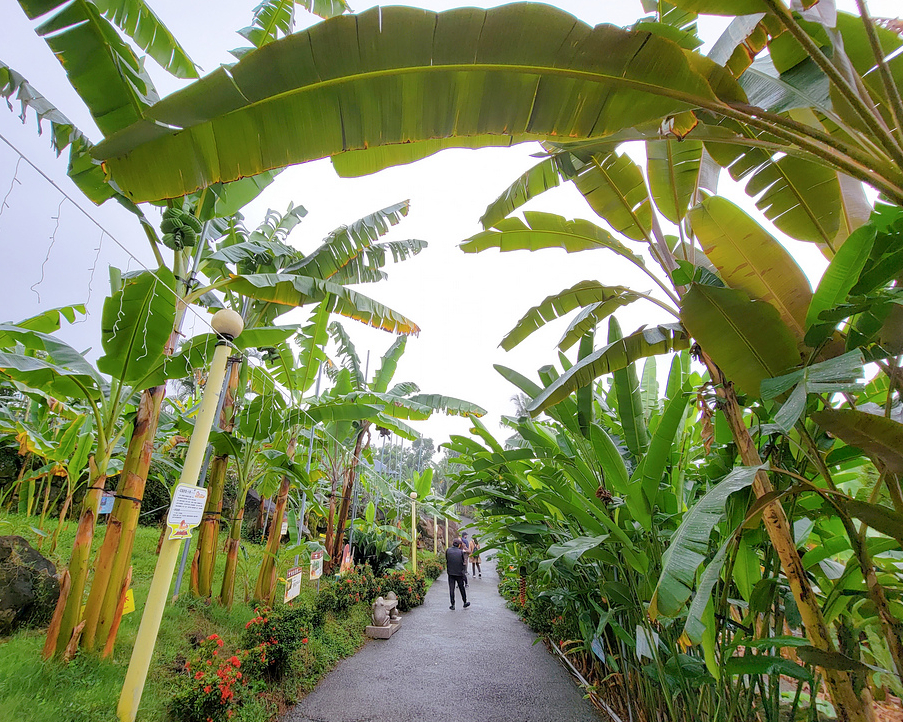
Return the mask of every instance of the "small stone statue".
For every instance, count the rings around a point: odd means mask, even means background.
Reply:
[[[380,627],[387,627],[390,623],[390,613],[395,610],[389,605],[384,597],[381,596],[376,599],[372,606],[373,611],[372,614],[373,626]]]
[[[393,623],[400,623],[401,618],[400,617],[397,606],[398,602],[397,596],[394,591],[389,591],[386,598],[390,602],[395,602],[390,608],[390,621]]]
[[[365,631],[368,636],[380,639],[389,639],[400,627],[400,619],[397,613],[398,600],[394,594],[390,592],[387,598],[381,596],[376,599],[372,606],[372,624],[367,626]]]

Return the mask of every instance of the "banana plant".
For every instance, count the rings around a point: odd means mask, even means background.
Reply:
[[[400,360],[406,348],[407,336],[400,336],[381,358],[380,365],[372,380],[368,381],[351,338],[338,322],[333,322],[328,329],[338,347],[342,366],[338,372],[333,396],[367,404],[379,404],[383,409],[375,416],[355,422],[342,422],[331,428],[331,435],[350,452],[348,461],[334,482],[341,484],[340,490],[334,488],[330,501],[326,540],[327,550],[333,560],[342,558],[340,552],[361,456],[369,440],[369,429],[373,424],[390,430],[404,438],[412,439],[418,436],[417,432],[403,421],[428,419],[435,412],[472,417],[485,415],[485,410],[469,402],[441,395],[420,393],[419,387],[411,382],[396,383],[390,388]],[[336,505],[336,495],[342,501]]]

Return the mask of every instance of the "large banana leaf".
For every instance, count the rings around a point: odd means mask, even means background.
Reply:
[[[625,368],[638,359],[691,347],[689,336],[680,324],[668,324],[647,328],[643,328],[620,340],[602,347],[560,376],[534,397],[528,409],[533,416],[564,400],[576,389],[592,382],[595,378]]]
[[[673,223],[678,223],[684,218],[689,207],[693,205],[697,195],[700,182],[700,172],[702,168],[704,150],[701,142],[690,140],[679,142],[675,140],[662,140],[646,142],[647,168],[650,189],[658,210]]]
[[[567,220],[561,216],[542,212],[528,211],[523,214],[526,222],[516,217],[505,219],[496,224],[495,230],[483,231],[459,245],[464,253],[477,253],[490,248],[498,248],[502,252],[522,250],[536,251],[549,248],[563,248],[567,253],[606,248],[638,265],[643,265],[643,260],[607,231],[583,219]]]
[[[78,369],[73,369],[42,359],[9,352],[0,352],[0,374],[12,381],[37,390],[44,394],[52,395],[54,398],[91,399],[97,400],[102,394],[93,376]]]
[[[286,268],[286,271],[300,271],[305,275],[325,280],[336,274],[343,267],[369,247],[408,214],[410,206],[409,201],[403,201],[363,217],[349,226],[342,226],[331,233],[315,251],[300,261]]]
[[[316,308],[311,316],[309,324],[303,328],[302,332],[296,340],[299,350],[298,364],[294,373],[294,386],[298,392],[304,393],[312,386],[322,364],[326,357],[325,347],[328,340],[327,325],[329,313],[325,303]]]
[[[692,594],[698,568],[705,560],[709,551],[709,539],[714,528],[724,518],[726,501],[730,495],[751,485],[760,467],[738,467],[700,499],[686,514],[663,556],[663,568],[650,604],[649,613],[654,619],[657,615],[674,616],[678,614]]]
[[[484,229],[490,229],[517,209],[533,198],[552,188],[559,186],[561,181],[561,163],[570,161],[568,154],[557,154],[541,161],[522,175],[501,194],[486,210],[480,220]]]
[[[384,393],[388,390],[388,386],[395,374],[399,360],[404,353],[406,346],[407,337],[401,336],[393,342],[393,343],[387,351],[382,357],[380,366],[375,375],[371,385],[372,390],[378,393]]]
[[[764,301],[752,301],[743,291],[694,284],[682,299],[681,320],[689,332],[727,376],[747,394],[760,396],[760,383],[765,379],[781,375],[801,362],[796,341],[774,307]]]
[[[745,190],[749,196],[756,198],[756,205],[779,230],[799,240],[832,245],[840,227],[841,209],[840,184],[836,170],[788,154],[776,160],[771,150],[759,147],[706,142],[706,148],[718,164],[726,168],[735,180],[747,179]],[[768,141],[774,138],[733,121],[725,121],[721,124],[751,139]]]
[[[157,104],[146,120],[104,142],[98,151],[118,185],[133,199],[147,200],[181,196],[209,184],[348,151],[387,145],[493,134],[514,139],[594,138],[693,107],[695,99],[745,101],[743,91],[722,68],[700,57],[689,58],[677,44],[646,32],[630,32],[607,24],[592,28],[560,10],[540,4],[524,3],[483,10],[464,8],[438,13],[403,7],[377,8],[355,16],[338,16],[250,53],[229,70],[221,69]]]
[[[436,411],[441,411],[447,415],[460,416],[471,418],[485,416],[486,410],[479,406],[467,401],[455,398],[437,394],[416,394],[410,398],[410,401],[421,404]]]
[[[20,0],[20,4],[30,19],[53,13],[35,30],[45,40],[65,70],[71,84],[84,101],[101,131],[107,136],[141,120],[151,105],[157,101],[158,96],[141,62],[109,21],[102,16],[98,5],[88,0]]]
[[[903,424],[888,418],[850,409],[826,409],[812,415],[812,419],[823,428],[852,446],[858,447],[870,455],[881,460],[893,474],[903,474]]]
[[[198,78],[197,67],[173,35],[144,0],[91,0],[106,18],[118,27],[163,68],[173,75],[180,78]]]
[[[331,311],[387,331],[406,334],[419,333],[420,329],[414,322],[389,308],[362,294],[335,284],[308,277],[283,274],[254,274],[234,277],[226,286],[231,290],[256,299],[287,306],[299,306],[324,300]]]
[[[865,265],[868,260],[877,235],[875,227],[867,225],[859,228],[850,235],[831,261],[822,277],[809,305],[805,319],[806,329],[806,343],[814,348],[827,339],[832,333],[836,323],[821,321],[820,314],[845,303],[852,288],[858,280]]]
[[[612,151],[581,158],[583,165],[575,164],[578,174],[573,182],[595,212],[618,232],[633,240],[643,240],[650,237],[652,226],[652,206],[647,187],[640,168],[628,155]]]
[[[97,361],[98,369],[127,384],[132,384],[141,380],[159,365],[164,355],[165,346],[172,332],[176,309],[175,279],[168,269],[161,267],[153,273],[147,272],[125,279],[120,290],[105,300],[102,315],[101,341],[105,354]]]
[[[642,395],[635,365],[632,361],[617,369],[613,369],[613,388],[617,398],[617,411],[628,449],[636,457],[641,457],[647,450],[649,442],[643,406]],[[609,347],[623,339],[620,326],[616,318],[612,317],[609,321],[608,343]]]
[[[505,336],[500,345],[504,350],[509,351],[535,331],[547,323],[568,313],[575,309],[592,305],[594,309],[593,317],[596,323],[619,308],[636,300],[639,296],[623,286],[606,286],[596,281],[582,281],[566,290],[548,297],[540,304],[532,308],[520,319],[512,330]]]
[[[730,287],[744,291],[755,300],[766,301],[777,309],[783,321],[801,344],[805,335],[805,318],[812,297],[807,279],[793,258],[771,235],[740,208],[724,198],[713,196],[691,210],[689,216],[693,229],[708,258],[718,269],[722,278]]]

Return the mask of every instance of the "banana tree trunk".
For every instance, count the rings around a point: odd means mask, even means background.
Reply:
[[[222,455],[212,458],[207,484],[208,492],[203,518],[199,531],[197,549],[192,561],[191,578],[191,590],[194,595],[209,600],[212,595],[213,573],[218,551],[218,542],[222,511],[223,499],[229,455]],[[238,386],[241,367],[241,361],[234,361],[229,368],[229,375],[222,407],[219,426],[224,433],[232,433],[234,429],[234,416],[235,394]]]
[[[59,614],[59,626],[50,626],[45,650],[53,650],[49,655],[63,657],[81,618],[81,605],[89,569],[89,558],[99,503],[104,490],[106,478],[106,460],[99,469],[93,456],[89,460],[90,481],[83,504],[72,552],[68,566],[68,573],[70,585],[68,594],[59,598],[55,615]]]
[[[145,390],[141,395],[130,441],[116,493],[116,497],[103,543],[94,563],[95,574],[85,611],[85,626],[81,642],[83,648],[89,651],[106,646],[108,637],[113,631],[113,619],[121,594],[122,583],[131,565],[132,551],[147,477],[151,462],[160,410],[165,393],[165,384]]]
[[[327,518],[327,524],[325,536],[325,547],[330,558],[325,562],[325,572],[328,576],[334,565],[333,555],[334,525],[336,510],[336,491],[337,479],[335,475],[331,473],[331,489],[329,497],[329,508]]]
[[[764,508],[763,521],[795,599],[810,643],[819,650],[835,654],[835,647],[814,592],[805,573],[786,514],[780,503],[774,502]],[[749,466],[758,466],[763,463],[743,419],[742,410],[732,385],[710,358],[703,352],[702,357],[708,369],[718,397],[721,401],[720,407],[725,414],[743,464]],[[823,669],[825,681],[839,720],[843,722],[873,722],[874,714],[871,704],[866,704],[855,692],[849,671]],[[758,471],[752,488],[759,498],[774,491],[766,471]]]
[[[248,488],[245,488],[236,500],[236,507],[230,529],[230,534],[227,541],[226,554],[226,561],[220,593],[220,603],[230,609],[234,599],[234,590],[242,523]]]
[[[283,476],[277,495],[274,513],[269,531],[268,541],[254,591],[253,599],[264,604],[269,604],[275,590],[276,582],[276,562],[281,540],[281,530],[291,482],[289,476]],[[286,453],[290,461],[294,459],[297,440],[297,435],[293,434],[289,442]]]
[[[351,501],[364,439],[368,432],[370,422],[365,421],[357,436],[353,454],[344,478],[339,512],[335,522],[335,535],[333,540],[334,548],[330,552],[334,564],[341,561],[344,529]]]

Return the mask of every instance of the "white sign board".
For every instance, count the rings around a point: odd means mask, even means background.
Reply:
[[[191,530],[199,525],[202,519],[207,497],[207,489],[187,484],[178,484],[174,491],[172,501],[167,518],[167,524],[171,530],[168,539],[191,539]]]
[[[99,515],[109,514],[112,512],[115,500],[115,497],[111,494],[109,495],[105,495],[101,498],[98,511]]]
[[[301,591],[301,587],[303,567],[296,567],[286,571],[286,585],[284,597],[285,604],[299,595]]]
[[[288,522],[289,521],[285,520],[282,522],[281,529],[281,536],[284,536],[288,534]]]
[[[323,571],[323,551],[316,551],[311,554],[310,571],[310,579],[313,580],[319,579],[322,575]]]

